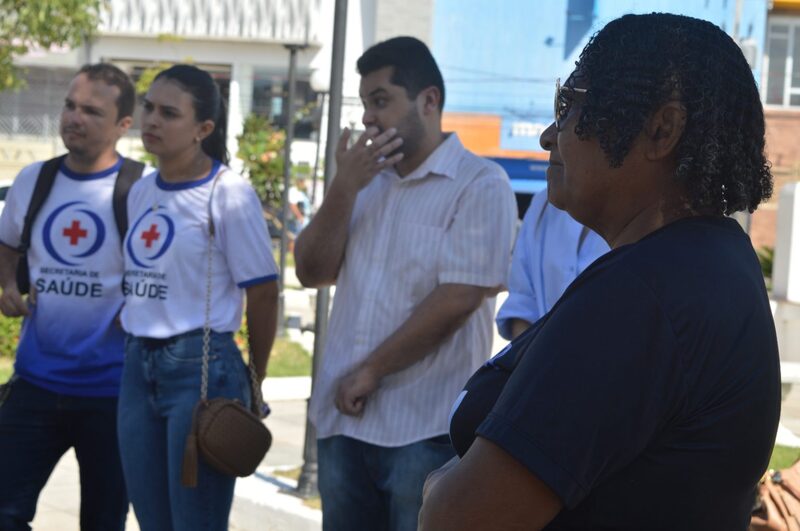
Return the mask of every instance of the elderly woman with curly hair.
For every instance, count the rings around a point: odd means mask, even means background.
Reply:
[[[586,46],[571,77],[556,89],[555,122],[542,134],[541,145],[550,152],[549,201],[601,235],[612,249],[577,278],[553,309],[483,367],[469,380],[453,411],[450,437],[461,459],[430,476],[420,517],[421,530],[599,529],[746,530],[756,485],[767,465],[776,432],[780,408],[780,376],[775,331],[760,267],[747,235],[727,214],[746,209],[752,211],[771,194],[771,175],[764,154],[764,122],[762,108],[750,68],[733,40],[713,24],[679,15],[627,15],[608,24]]]

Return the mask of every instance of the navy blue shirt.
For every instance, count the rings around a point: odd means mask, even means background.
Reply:
[[[733,219],[704,217],[683,219],[656,231],[634,244],[621,247],[602,257],[577,278],[553,309],[471,377],[451,422],[451,437],[458,454],[464,455],[477,434],[500,446],[554,491],[565,507],[547,529],[695,529],[746,530],[756,485],[767,465],[780,414],[780,371],[775,330],[760,267],[748,238]]]

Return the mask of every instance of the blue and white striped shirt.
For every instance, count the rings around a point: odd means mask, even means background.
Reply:
[[[345,256],[339,274],[322,365],[314,385],[310,413],[320,438],[343,435],[386,447],[400,446],[447,433],[449,409],[468,378],[490,356],[494,298],[487,298],[460,329],[426,357],[410,367],[384,378],[379,389],[369,397],[362,417],[343,416],[333,405],[339,379],[368,357],[370,353],[407,320],[418,304],[439,284],[454,283],[502,289],[506,285],[516,220],[516,203],[506,175],[500,167],[467,151],[453,133],[418,168],[402,179],[393,169],[381,172],[359,194],[352,214]]]

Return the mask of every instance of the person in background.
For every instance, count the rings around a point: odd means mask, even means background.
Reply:
[[[735,41],[710,22],[672,14],[627,15],[611,22],[589,41],[564,87],[556,83],[555,122],[541,135],[541,146],[549,152],[548,200],[600,235],[612,249],[581,273],[550,311],[471,377],[453,414],[450,434],[461,460],[430,478],[420,519],[421,531],[541,529],[747,530],[757,484],[769,462],[780,414],[780,369],[775,328],[760,266],[747,234],[728,214],[746,209],[752,212],[772,191],[772,177],[764,155],[765,133],[763,110],[752,72]]]
[[[306,192],[307,190],[307,179],[303,176],[298,176],[295,180],[295,184],[289,188],[288,197],[291,212],[290,221],[290,229],[296,235],[307,225],[310,219],[311,211],[311,204]]]
[[[514,339],[551,309],[572,281],[597,258],[608,251],[608,245],[599,235],[578,223],[567,213],[552,206],[547,199],[547,191],[543,190],[534,196],[526,212],[515,243],[508,285],[508,296],[499,310],[495,319],[500,336],[509,340]]]
[[[249,183],[227,167],[225,109],[217,85],[208,73],[191,65],[176,65],[158,74],[143,100],[142,137],[145,149],[157,157],[158,171],[135,184],[129,198],[130,227],[125,241],[125,304],[120,318],[127,334],[126,357],[119,403],[119,436],[125,479],[136,516],[143,531],[217,531],[227,529],[235,481],[200,460],[196,488],[182,487],[181,476],[185,444],[192,422],[193,409],[200,399],[201,379],[208,382],[208,399],[221,396],[250,403],[250,376],[232,336],[240,327],[245,294],[250,356],[254,361],[259,384],[265,375],[268,356],[275,336],[277,312],[277,271],[259,199]],[[207,381],[202,372],[203,329],[206,324],[211,328]],[[215,235],[209,259],[209,223],[213,220]]]
[[[289,188],[288,192],[289,212],[289,218],[287,221],[287,227],[291,235],[289,241],[289,252],[294,252],[294,242],[298,234],[308,224],[311,214],[311,203],[306,193],[307,187],[307,182],[305,176],[300,175],[295,178],[295,184]]]

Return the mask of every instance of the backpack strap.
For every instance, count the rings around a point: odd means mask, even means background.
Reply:
[[[24,223],[19,245],[17,249],[21,254],[17,264],[16,275],[18,289],[21,294],[27,294],[30,289],[29,268],[27,258],[27,252],[30,247],[33,223],[46,200],[52,188],[57,174],[66,154],[44,162],[41,169],[24,219]],[[130,159],[124,158],[115,182],[112,203],[116,225],[122,242],[127,231],[127,195],[133,183],[141,177],[145,165]]]
[[[113,194],[113,208],[115,220],[120,237],[120,242],[123,242],[128,228],[127,207],[127,199],[128,193],[133,183],[141,177],[145,166],[141,163],[128,158],[124,158],[115,183]]]
[[[33,223],[38,213],[41,209],[49,194],[52,188],[59,169],[66,155],[63,155],[44,162],[40,170],[28,208],[24,219],[24,223],[19,245],[16,250],[24,254],[30,248],[31,235]]]

